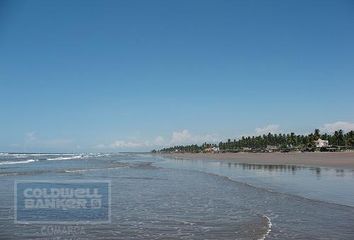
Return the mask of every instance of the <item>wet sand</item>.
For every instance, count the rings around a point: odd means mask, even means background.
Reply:
[[[292,152],[288,153],[183,153],[161,154],[166,157],[185,159],[208,159],[223,160],[234,161],[240,163],[259,164],[282,165],[299,165],[303,166],[326,167],[349,169],[354,169],[354,152],[337,152],[333,153],[325,152]]]

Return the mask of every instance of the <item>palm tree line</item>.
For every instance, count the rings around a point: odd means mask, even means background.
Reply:
[[[319,129],[315,129],[314,132],[307,135],[296,135],[295,133],[281,134],[276,134],[270,133],[257,136],[244,136],[239,139],[229,139],[225,142],[221,142],[218,144],[208,143],[204,143],[200,145],[194,144],[169,147],[158,150],[160,152],[189,152],[193,153],[202,152],[206,149],[217,148],[221,151],[226,152],[230,152],[247,151],[251,150],[256,151],[265,151],[270,148],[289,151],[294,150],[311,151],[315,150],[315,141],[319,139],[328,140],[330,147],[338,149],[354,149],[354,131],[350,131],[346,133],[341,130],[336,131],[332,134],[326,134],[328,133],[321,134]],[[153,152],[157,152],[155,149]]]

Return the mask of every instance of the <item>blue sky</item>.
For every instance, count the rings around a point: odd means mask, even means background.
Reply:
[[[0,151],[138,151],[166,145],[218,140],[237,137],[246,134],[260,134],[268,131],[306,133],[318,128],[326,132],[340,127],[349,130],[354,128],[354,1],[157,1],[39,1],[1,1],[0,6]]]

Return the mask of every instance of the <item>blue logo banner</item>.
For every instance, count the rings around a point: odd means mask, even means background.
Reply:
[[[73,224],[110,223],[110,181],[17,181],[15,184],[15,223],[54,223]]]

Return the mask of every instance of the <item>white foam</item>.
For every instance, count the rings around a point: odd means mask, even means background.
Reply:
[[[45,159],[50,161],[63,160],[70,160],[77,159],[81,159],[85,156],[81,155],[75,155],[77,156],[65,157],[61,157],[51,158]]]
[[[266,238],[270,233],[272,228],[272,224],[271,220],[268,216],[264,215],[262,216],[267,219],[268,227],[267,231],[263,236],[263,237],[258,240],[265,240]]]
[[[90,171],[88,169],[85,169],[81,170],[65,170],[66,173],[72,173],[81,172],[85,172]]]
[[[3,156],[15,158],[20,158],[35,157],[39,157],[48,155],[55,156],[73,156],[78,154],[66,153],[33,153],[8,153],[2,152],[1,154],[0,152],[0,156]]]
[[[32,159],[28,159],[30,160],[18,161],[10,161],[0,162],[0,165],[5,165],[18,164],[22,164],[36,162],[39,160]]]
[[[99,168],[85,169],[78,169],[70,170],[66,170],[63,172],[69,173],[84,172],[93,171],[108,170],[123,168],[127,167],[125,166],[120,166],[118,167],[103,168]]]

